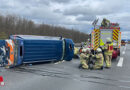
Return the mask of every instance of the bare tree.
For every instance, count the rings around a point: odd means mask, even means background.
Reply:
[[[50,36],[59,36],[57,37],[61,36],[67,38],[69,38],[73,39],[74,42],[77,43],[86,41],[88,37],[88,34],[82,33],[77,30],[64,28],[64,27],[55,26],[42,23],[43,24],[35,24],[33,21],[13,15],[8,15],[4,16],[0,15],[0,30],[1,32],[0,37],[1,39],[5,39],[9,37],[9,35],[14,34],[21,34],[25,35],[26,34],[31,35],[35,35]]]

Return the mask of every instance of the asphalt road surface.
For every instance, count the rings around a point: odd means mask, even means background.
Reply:
[[[0,68],[0,75],[4,77],[5,86],[1,87],[0,85],[0,90],[130,90],[130,45],[126,45],[121,48],[121,55],[117,60],[113,60],[111,69],[97,70],[86,70],[78,69],[79,61],[79,59],[73,59],[73,60],[69,62],[53,63],[48,63],[33,65],[22,66],[17,68],[12,69],[8,69]]]

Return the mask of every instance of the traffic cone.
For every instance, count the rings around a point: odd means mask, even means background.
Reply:
[[[2,76],[0,76],[0,86],[4,86],[5,84]]]

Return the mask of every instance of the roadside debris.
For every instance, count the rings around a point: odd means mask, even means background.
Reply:
[[[63,61],[59,61],[53,64],[59,64],[65,62],[65,60],[61,60]]]

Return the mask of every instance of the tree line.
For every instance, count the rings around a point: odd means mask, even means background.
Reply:
[[[83,33],[77,30],[64,28],[65,27],[56,26],[45,24],[37,24],[35,23],[31,20],[30,20],[23,18],[13,15],[5,15],[7,16],[0,15],[0,39],[6,39],[11,35],[15,34],[26,35],[34,35],[49,36],[61,36],[65,38],[70,38],[76,43],[78,43],[86,41],[88,38],[88,34]]]

